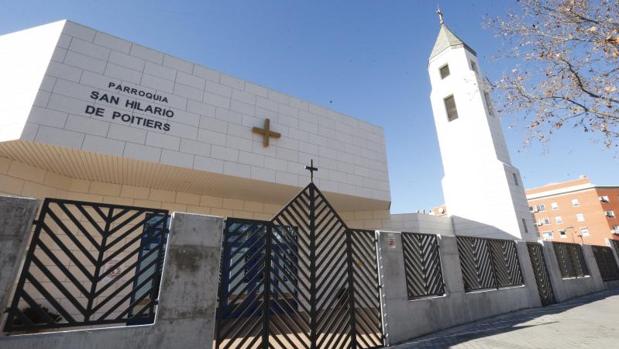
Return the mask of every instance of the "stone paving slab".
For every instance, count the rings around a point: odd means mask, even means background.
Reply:
[[[431,334],[406,343],[391,347],[395,349],[430,348],[447,348],[468,349],[491,348],[503,349],[530,348],[597,348],[604,349],[619,348],[619,289],[601,292],[581,297],[559,304],[543,307],[523,310],[486,319]]]

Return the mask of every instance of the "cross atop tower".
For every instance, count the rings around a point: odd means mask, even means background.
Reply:
[[[437,7],[436,14],[438,15],[440,24],[443,25],[444,23],[444,15],[441,9],[439,8],[441,7]]]
[[[306,170],[310,171],[311,177],[311,181],[313,184],[314,171],[318,171],[318,168],[313,166],[313,159],[311,159],[310,165],[305,167]]]

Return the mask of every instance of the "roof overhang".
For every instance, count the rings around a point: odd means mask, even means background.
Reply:
[[[25,164],[74,179],[94,181],[175,191],[274,204],[283,204],[295,196],[301,187],[243,178],[234,176],[173,166],[121,157],[117,157],[47,144],[22,141],[0,142],[0,156],[21,162]],[[322,191],[338,211],[359,211],[388,210],[391,202],[337,193]],[[320,188],[320,179],[317,177],[316,183]]]

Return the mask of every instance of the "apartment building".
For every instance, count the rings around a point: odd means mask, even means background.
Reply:
[[[619,186],[595,186],[585,175],[580,178],[563,182],[549,184],[526,190],[530,210],[533,214],[540,237],[545,240],[581,243],[599,245],[606,245],[606,239],[612,239],[619,240],[619,220],[616,215],[619,214]]]

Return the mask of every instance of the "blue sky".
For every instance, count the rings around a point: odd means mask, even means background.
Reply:
[[[429,99],[430,87],[427,71],[427,60],[438,31],[438,21],[435,14],[436,2],[417,0],[327,0],[299,1],[284,0],[168,1],[64,0],[44,1],[22,0],[16,1],[0,0],[0,34],[66,18],[212,68],[339,111],[384,127],[387,146],[392,197],[392,212],[413,212],[443,203],[441,187],[442,167]],[[594,183],[602,185],[619,184],[619,164],[616,153],[606,150],[581,131],[565,130],[556,134],[549,144],[523,147],[524,125],[513,118],[505,118],[503,124],[513,163],[520,168],[526,187],[588,175]],[[515,2],[490,0],[468,1],[442,0],[441,4],[449,27],[476,50],[484,73],[492,80],[511,67],[493,58],[501,42],[481,26],[484,16],[502,15]]]

